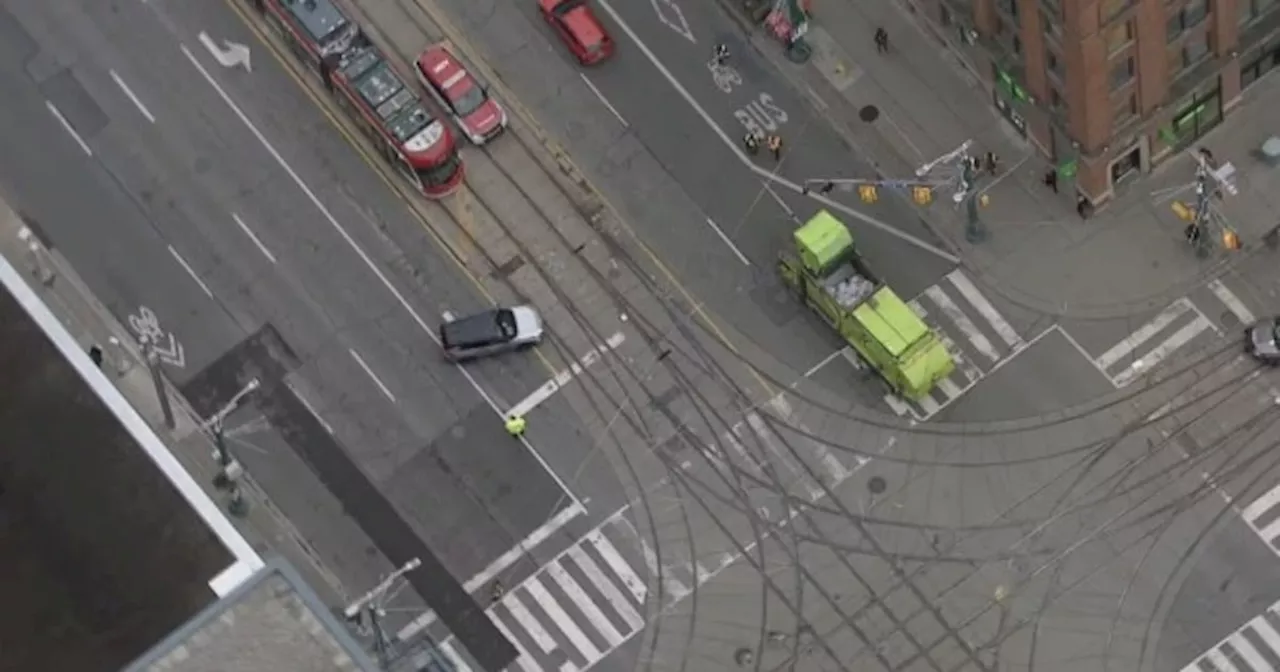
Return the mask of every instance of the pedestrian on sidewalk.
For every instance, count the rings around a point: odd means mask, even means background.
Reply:
[[[505,428],[509,435],[517,439],[521,438],[524,435],[527,423],[523,417],[518,415],[510,415],[505,422]]]
[[[998,164],[998,158],[992,151],[987,151],[984,157],[984,166],[987,173],[992,176],[996,175]]]
[[[874,39],[878,54],[879,53],[887,53],[889,48],[889,38],[886,30],[879,26],[874,33]]]
[[[491,594],[491,603],[497,604],[505,595],[506,590],[502,583],[498,580],[495,580],[492,585]]]
[[[780,161],[782,149],[782,140],[780,136],[776,134],[768,136],[767,143],[768,148],[773,155],[775,161]]]
[[[1077,199],[1076,210],[1079,216],[1083,219],[1087,219],[1091,216],[1093,209],[1092,205],[1084,195],[1078,195]]]
[[[744,145],[746,149],[750,154],[755,155],[758,153],[760,142],[760,136],[754,131],[748,131],[744,137]]]
[[[97,345],[92,345],[88,351],[88,355],[92,362],[100,369],[102,368],[104,357],[103,350]]]
[[[1058,174],[1056,169],[1050,169],[1044,174],[1043,181],[1044,185],[1052,190],[1056,194],[1058,194]]]

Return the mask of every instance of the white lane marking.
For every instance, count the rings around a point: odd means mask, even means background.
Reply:
[[[577,581],[568,573],[560,563],[551,563],[545,569],[546,573],[558,584],[564,593],[578,608],[604,637],[610,646],[616,646],[624,640],[623,634],[619,632],[608,618],[599,608]]]
[[[1131,383],[1136,379],[1150,371],[1177,349],[1184,345],[1204,331],[1212,329],[1214,325],[1202,316],[1183,327],[1154,349],[1147,353],[1113,378],[1113,382],[1119,387],[1123,387]]]
[[[383,382],[355,349],[349,349],[349,353],[356,362],[372,380],[379,389],[393,404],[397,401],[395,397]]]
[[[271,263],[275,264],[277,260],[271,252],[241,218],[238,214],[233,212],[232,215],[233,219],[242,230],[268,259]]]
[[[865,364],[859,355],[853,350],[851,346],[847,346],[839,351],[839,352],[848,363],[856,370],[860,371],[865,369]]]
[[[1072,335],[1059,325],[1055,324],[1045,332],[1056,330],[1085,360],[1091,363],[1104,379],[1114,384],[1110,376],[1107,372]]]
[[[307,185],[208,71],[184,44],[179,48],[197,70],[273,158],[367,267],[418,325],[437,346],[442,346],[439,337],[400,291],[391,282],[386,275],[373,261],[319,199],[311,188]],[[581,501],[560,476],[523,435],[519,441],[532,454],[539,464],[571,500],[581,506]],[[455,367],[494,412],[501,415],[502,411],[493,398],[464,366],[456,363]]]
[[[846,351],[851,349],[847,346],[828,355],[811,367],[803,374],[802,378],[808,378],[838,357],[844,356]],[[798,383],[798,380],[793,386]]]
[[[489,618],[494,624],[513,645],[517,650],[518,656],[516,661],[524,672],[542,672],[542,668],[535,662],[528,652],[505,624],[497,617],[491,613],[488,613]]]
[[[51,113],[71,136],[88,156],[93,156],[92,150],[55,105],[51,101],[46,101],[46,105]]]
[[[672,0],[651,0],[660,21],[674,31],[692,43],[696,42],[688,23],[678,5]],[[667,17],[664,8],[673,16],[674,20]]]
[[[554,534],[575,518],[586,513],[585,509],[576,502],[558,513],[549,521],[535,530],[484,569],[463,584],[464,589],[469,593],[477,591],[504,570],[512,565],[521,557],[530,553],[536,547]]]
[[[524,589],[532,596],[534,600],[551,619],[570,642],[589,663],[598,660],[602,654],[595,645],[577,625],[554,597],[536,576],[527,580],[523,585]]]
[[[1242,511],[1242,515],[1246,521],[1252,526],[1253,522],[1268,511],[1280,503],[1280,486],[1277,486],[1272,489],[1252,502]]]
[[[899,397],[893,394],[885,394],[883,398],[887,405],[889,405],[896,415],[903,416],[914,415],[911,411],[910,407]]]
[[[515,594],[509,594],[500,601],[508,610],[515,620],[529,635],[534,642],[545,654],[549,654],[556,650],[557,646],[554,639]]]
[[[924,412],[924,418],[928,419],[940,411],[942,407],[939,403],[934,400],[930,394],[929,393],[914,401]]]
[[[609,337],[604,345],[590,351],[583,356],[568,368],[558,373],[552,378],[508,410],[506,416],[523,416],[548,399],[592,364],[599,360],[601,356],[618,347],[625,341],[625,336],[619,332]]]
[[[187,272],[206,295],[211,299],[215,297],[210,289],[198,275],[191,266],[173,246],[169,244],[168,248],[171,254],[183,269]]]
[[[1184,297],[1172,303],[1152,320],[1131,334],[1095,360],[1096,365],[1103,370],[1109,369],[1148,340],[1167,327],[1184,314],[1192,310],[1190,302]]]
[[[109,75],[124,93],[135,105],[146,119],[151,123],[155,123],[155,119],[152,114],[120,76],[113,70],[109,70]]]
[[[644,626],[644,620],[629,601],[617,587],[604,573],[597,563],[577,545],[570,547],[568,554],[575,564],[581,569],[588,579],[605,598],[626,623],[631,630],[636,630]]]
[[[1252,670],[1258,671],[1267,670],[1270,666],[1254,647],[1250,641],[1243,635],[1243,629],[1232,636],[1231,643],[1233,647],[1244,661],[1249,665]]]
[[[585,73],[580,73],[580,76],[584,82],[600,101],[615,117],[624,128],[629,128],[629,124],[619,112],[607,99],[603,94],[586,75]]]
[[[1012,327],[969,279],[957,268],[956,270],[946,276],[962,295],[988,322],[1005,343],[1015,349],[1024,346],[1024,341]]]
[[[928,287],[925,293],[943,312],[949,320],[955,324],[980,353],[990,359],[993,363],[999,361],[1000,355],[988,339],[958,306],[937,285]]]
[[[1230,290],[1220,279],[1215,279],[1208,284],[1209,289],[1215,294],[1240,321],[1243,326],[1251,326],[1257,321],[1256,317],[1238,297],[1235,293]]]
[[[445,655],[454,666],[457,672],[472,672],[471,668],[464,661],[449,641],[442,641],[435,647]]]
[[[586,535],[586,539],[596,550],[607,565],[629,590],[638,603],[643,604],[648,596],[647,587],[642,579],[636,574],[611,542],[597,530]]]
[[[797,419],[793,419],[793,409],[783,393],[775,395],[768,403],[778,415],[786,419],[789,425],[797,431],[795,441],[802,442],[807,445],[818,458],[832,482],[839,483],[847,479],[849,474],[848,470],[845,466],[836,456],[832,454],[827,445],[812,437],[813,434],[804,423]]]
[[[706,217],[706,222],[720,238],[730,249],[739,260],[745,265],[750,266],[750,262],[747,258],[724,232],[710,217]]]
[[[285,384],[304,407],[330,435],[336,434],[333,429],[323,418],[313,405],[298,389],[292,382],[286,380]]]
[[[666,67],[613,8],[608,0],[599,0],[599,5],[636,44],[641,51],[720,139],[725,146],[737,157],[741,164],[764,179],[798,194],[802,194],[802,186],[776,174],[772,171],[757,165],[746,156],[736,141],[729,136]],[[901,231],[886,223],[819,194],[811,193],[807,197],[831,209],[844,213],[918,248],[929,252],[952,263],[961,263],[958,257],[919,238]]]

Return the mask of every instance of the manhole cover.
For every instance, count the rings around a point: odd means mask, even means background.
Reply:
[[[866,105],[859,110],[858,115],[861,120],[868,123],[876,121],[880,113],[879,109],[874,105]]]
[[[883,477],[876,476],[869,479],[867,485],[868,489],[872,494],[877,495],[883,493],[887,487],[887,483]]]
[[[1227,311],[1221,314],[1220,322],[1224,329],[1232,329],[1240,324],[1239,318],[1232,312]]]

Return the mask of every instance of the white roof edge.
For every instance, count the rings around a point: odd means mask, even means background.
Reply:
[[[210,588],[220,595],[228,592],[264,566],[264,561],[212,499],[186,470],[154,431],[82,349],[79,344],[9,261],[0,255],[0,281],[16,299],[85,382],[112,413],[236,559],[235,563],[210,581]],[[237,578],[233,586],[229,580]]]

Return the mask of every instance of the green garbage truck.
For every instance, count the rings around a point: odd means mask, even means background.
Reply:
[[[897,396],[916,401],[928,394],[936,384],[954,371],[955,361],[938,335],[890,288],[869,269],[859,254],[848,227],[824,209],[793,233],[795,251],[786,250],[779,257],[779,269],[783,280],[802,300],[837,330],[850,345],[887,383]]]

